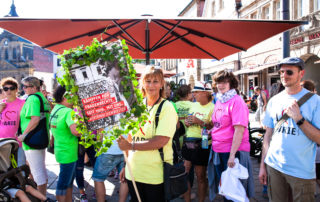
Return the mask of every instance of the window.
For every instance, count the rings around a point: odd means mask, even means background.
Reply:
[[[300,18],[306,15],[306,10],[307,0],[298,0],[297,7],[297,12],[298,16],[296,17]]]
[[[256,13],[252,13],[250,17],[252,19],[257,19],[257,13],[255,12]]]
[[[224,0],[220,0],[219,3],[219,8],[220,10],[224,8]]]
[[[281,18],[281,6],[280,1],[276,1],[278,2],[275,2],[275,18],[276,20],[280,20]]]
[[[269,6],[263,8],[263,13],[261,14],[263,14],[262,18],[265,19],[270,19],[270,15],[269,12],[270,14],[269,9],[270,11]]]
[[[99,66],[97,66],[97,71],[100,76],[102,73],[101,67]]]
[[[314,0],[314,11],[320,10],[320,0]]]
[[[213,1],[212,4],[211,13],[211,17],[214,17],[215,15],[215,1]]]
[[[87,74],[86,69],[81,69],[82,73],[84,79],[88,79],[88,75]]]

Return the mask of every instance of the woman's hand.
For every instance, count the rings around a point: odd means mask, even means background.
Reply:
[[[125,178],[125,167],[123,167],[119,174],[119,178],[121,183],[124,183],[126,181]]]
[[[234,155],[230,155],[227,163],[228,167],[233,168],[235,165],[235,161],[234,163],[235,157]]]
[[[18,140],[21,142],[23,142],[26,136],[26,134],[18,136]]]
[[[0,103],[0,113],[5,109],[6,105],[6,103]]]
[[[132,144],[128,142],[129,141],[122,136],[120,136],[117,140],[119,147],[122,151],[126,151],[132,149]]]

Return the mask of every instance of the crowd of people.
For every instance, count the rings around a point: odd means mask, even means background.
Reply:
[[[180,196],[187,202],[196,197],[191,192],[195,175],[197,182],[197,200],[203,202],[208,195],[212,202],[218,193],[222,174],[226,169],[235,167],[238,161],[248,172],[248,178],[240,181],[247,197],[252,198],[255,192],[250,151],[248,124],[249,124],[249,109],[238,89],[238,80],[234,74],[226,70],[219,71],[212,78],[213,84],[196,81],[194,86],[182,85],[173,93],[170,88],[170,84],[166,83],[161,68],[149,67],[140,79],[140,86],[149,115],[149,119],[136,134],[124,134],[114,141],[108,151],[95,158],[94,147],[79,149],[79,135],[76,123],[72,120],[73,107],[65,97],[66,89],[62,86],[58,86],[53,93],[54,106],[41,91],[41,81],[35,77],[27,77],[21,81],[25,95],[23,99],[16,97],[20,85],[14,78],[5,78],[1,80],[0,121],[0,138],[16,138],[20,145],[18,152],[18,165],[29,164],[32,178],[37,184],[38,196],[45,200],[48,178],[45,163],[46,150],[32,148],[23,142],[30,131],[34,130],[44,117],[47,121],[46,126],[53,138],[50,144],[54,144],[54,153],[60,169],[56,191],[57,201],[72,201],[72,187],[75,178],[81,195],[81,202],[86,202],[83,173],[85,152],[89,154],[93,170],[93,177],[97,202],[104,202],[106,189],[104,182],[114,167],[118,171],[121,184],[119,201],[125,201],[130,194],[131,201],[165,201],[163,161],[173,165],[177,160],[177,154],[173,147],[177,147],[178,154],[183,157],[185,170],[188,174],[188,191]],[[255,118],[266,129],[259,175],[260,182],[268,188],[269,201],[315,201],[315,178],[320,179],[320,163],[316,164],[316,153],[320,153],[320,149],[316,147],[320,142],[320,98],[316,93],[314,83],[302,80],[304,73],[304,63],[301,59],[292,57],[283,59],[278,65],[280,77],[284,90],[275,95],[262,87],[255,87],[254,91],[257,95],[258,107]],[[301,104],[300,98],[309,92],[315,93]],[[284,116],[288,117],[281,124],[277,124]],[[22,192],[11,192],[13,198]],[[174,96],[179,97],[177,102],[171,101]],[[128,156],[125,163],[123,152]],[[103,129],[93,132],[98,135]],[[320,162],[320,155],[317,155],[317,163]],[[203,138],[204,134],[209,135],[208,139]],[[230,201],[225,196],[223,201]],[[42,104],[45,111],[40,110]],[[163,159],[159,153],[163,152]]]

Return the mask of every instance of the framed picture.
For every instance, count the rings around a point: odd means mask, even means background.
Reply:
[[[78,87],[78,92],[79,102],[83,113],[86,118],[86,123],[89,130],[94,130],[117,124],[120,118],[124,117],[126,112],[130,109],[131,103],[135,102],[133,87],[132,83],[127,83],[131,88],[132,92],[129,98],[124,97],[123,88],[121,82],[122,78],[121,75],[121,71],[128,71],[127,66],[123,68],[118,65],[120,59],[125,61],[125,58],[118,57],[120,56],[115,54],[114,61],[105,61],[104,59],[100,58],[89,66],[74,66],[69,70]],[[119,54],[122,52],[119,49]]]

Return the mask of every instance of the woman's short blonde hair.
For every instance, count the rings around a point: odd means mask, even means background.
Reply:
[[[144,83],[146,79],[151,78],[157,78],[162,82],[162,86],[159,93],[160,97],[165,98],[166,98],[164,86],[165,84],[164,75],[162,69],[159,67],[151,66],[147,66],[145,73],[142,74],[140,81],[140,88],[144,97],[146,97],[146,92],[143,86]]]

